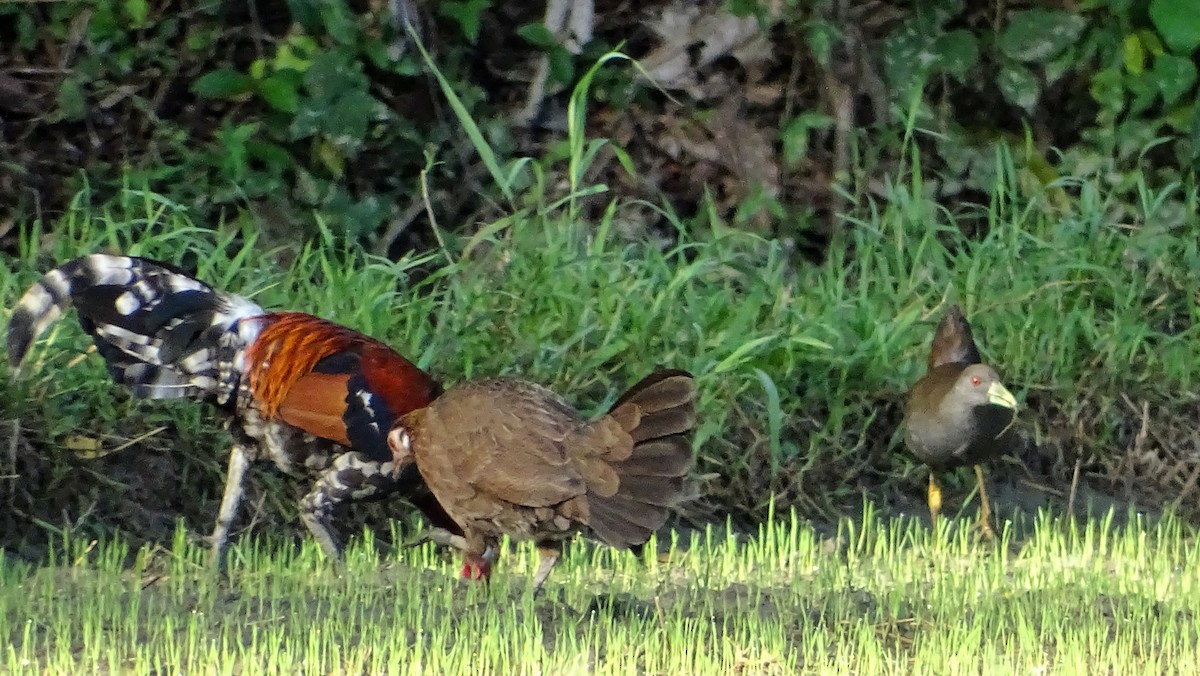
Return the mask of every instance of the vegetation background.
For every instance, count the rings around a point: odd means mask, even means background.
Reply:
[[[691,369],[701,377],[700,493],[683,522],[750,524],[788,506],[821,525],[862,508],[864,495],[886,512],[921,512],[925,476],[895,437],[904,392],[920,373],[932,328],[947,300],[964,304],[984,351],[1018,395],[1031,442],[991,470],[1002,517],[1076,493],[1102,507],[1118,501],[1200,517],[1196,379],[1200,286],[1196,175],[1200,154],[1197,66],[1200,13],[1174,0],[932,1],[778,0],[504,3],[476,0],[415,3],[423,48],[396,29],[392,8],[373,1],[74,0],[0,3],[0,296],[9,308],[38,274],[69,257],[96,250],[128,251],[179,262],[210,282],[278,307],[314,312],[381,337],[449,382],[486,373],[519,373],[552,386],[592,412],[659,362]],[[135,542],[170,540],[179,515],[194,531],[205,532],[216,509],[227,439],[203,407],[135,401],[109,381],[75,329],[63,326],[21,378],[0,374],[0,458],[3,501],[0,539],[34,555],[52,534],[121,531]],[[298,531],[292,487],[261,471],[245,525]],[[382,526],[401,505],[354,509],[350,523]],[[947,486],[966,505],[971,483],[965,472]]]

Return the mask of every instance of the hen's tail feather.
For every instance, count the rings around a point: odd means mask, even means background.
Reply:
[[[636,407],[640,414],[635,427],[628,431],[636,443],[690,432],[695,427],[695,401],[696,391],[693,377],[684,370],[660,370],[638,382],[613,405],[612,412],[617,414],[623,406],[631,405]]]
[[[220,292],[169,264],[135,257],[95,254],[78,258],[48,272],[25,292],[13,312],[7,338],[10,364],[15,368],[22,362],[34,340],[70,307],[75,306],[83,329],[92,336],[114,379],[130,387],[136,396],[160,398],[215,396],[221,404],[237,391],[241,373],[235,359],[257,329],[253,325],[239,326],[239,320],[264,313],[261,307],[242,297]]]
[[[640,476],[623,473],[623,467],[617,466],[616,469],[620,477],[620,484],[614,497],[623,497],[630,503],[634,503],[648,507],[671,507],[681,501],[686,496],[683,476],[666,477],[662,476]]]
[[[662,526],[668,515],[668,508],[647,505],[636,500],[619,495],[614,496],[591,506],[593,510],[598,506],[602,510],[607,510],[613,518],[623,521],[627,521],[647,529],[656,530]]]
[[[670,509],[687,498],[685,479],[692,466],[691,436],[696,423],[695,405],[696,391],[693,377],[683,370],[657,371],[635,385],[616,402],[608,416],[628,426],[625,431],[635,443],[627,458],[607,462],[619,479],[617,491],[609,497],[589,493],[589,525],[598,537],[613,546],[625,548],[635,547],[646,542],[652,534],[666,523]]]
[[[680,477],[686,475],[692,464],[692,460],[689,446],[690,440],[681,436],[674,436],[663,439],[653,439],[642,442],[636,446],[636,452],[628,459],[620,463],[621,473],[625,475],[655,477]]]

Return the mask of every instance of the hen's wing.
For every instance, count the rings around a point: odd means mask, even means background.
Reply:
[[[563,443],[583,422],[579,415],[556,395],[544,388],[516,379],[495,378],[464,383],[451,389],[433,402],[424,418],[421,438],[425,446],[421,455],[438,454],[465,487],[495,500],[528,507],[545,507],[555,505],[585,493],[585,483],[570,461]]]

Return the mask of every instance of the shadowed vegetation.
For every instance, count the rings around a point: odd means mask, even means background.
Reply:
[[[103,214],[82,203],[47,240],[31,230],[0,280],[6,309],[43,269],[84,252],[115,250],[178,262],[213,284],[252,296],[266,307],[309,311],[377,336],[447,382],[490,374],[517,374],[555,388],[592,416],[613,402],[621,387],[663,363],[697,374],[700,417],[696,443],[702,498],[687,509],[691,518],[762,518],[770,496],[822,520],[856,508],[864,491],[888,509],[921,509],[924,474],[895,437],[903,394],[922,369],[931,329],[948,300],[960,302],[985,340],[983,350],[1022,403],[1021,425],[1037,442],[997,466],[1000,513],[1062,495],[1077,457],[1086,482],[1099,491],[1148,505],[1172,504],[1184,515],[1196,515],[1195,463],[1183,441],[1194,422],[1192,362],[1200,347],[1193,321],[1198,245],[1173,233],[1196,228],[1195,215],[1166,219],[1154,210],[1161,196],[1150,193],[1136,222],[1111,222],[1108,199],[1088,180],[1070,185],[1080,195],[1071,211],[1054,208],[1014,184],[999,183],[989,206],[990,234],[977,241],[966,241],[935,202],[924,199],[919,171],[892,184],[886,205],[864,204],[852,233],[853,257],[820,266],[795,266],[779,244],[714,223],[676,221],[678,243],[660,247],[621,238],[615,226],[627,204],[615,201],[593,231],[576,227],[571,206],[523,208],[467,239],[445,233],[442,250],[389,263],[319,239],[300,249],[263,250],[252,231],[195,229],[180,208],[152,194],[132,190]],[[225,442],[203,406],[134,400],[110,383],[97,356],[80,360],[80,331],[65,321],[34,350],[22,380],[0,375],[16,464],[5,529],[12,543],[41,522],[96,532],[117,524],[138,537],[161,538],[179,513],[193,521],[213,512]],[[967,498],[969,476],[948,477],[948,510]],[[284,500],[268,492],[263,519],[291,513]],[[1012,168],[1000,154],[997,175]],[[541,205],[536,189],[525,198]]]

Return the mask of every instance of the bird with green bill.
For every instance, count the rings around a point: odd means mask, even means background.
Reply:
[[[970,325],[958,305],[952,305],[939,323],[933,339],[925,375],[916,382],[908,393],[904,422],[906,443],[911,452],[929,469],[928,503],[932,520],[935,525],[943,502],[935,473],[967,465],[974,466],[981,502],[980,527],[985,537],[992,538],[991,509],[980,464],[1015,448],[1018,438],[1015,428],[1017,403],[994,369],[982,362]]]

